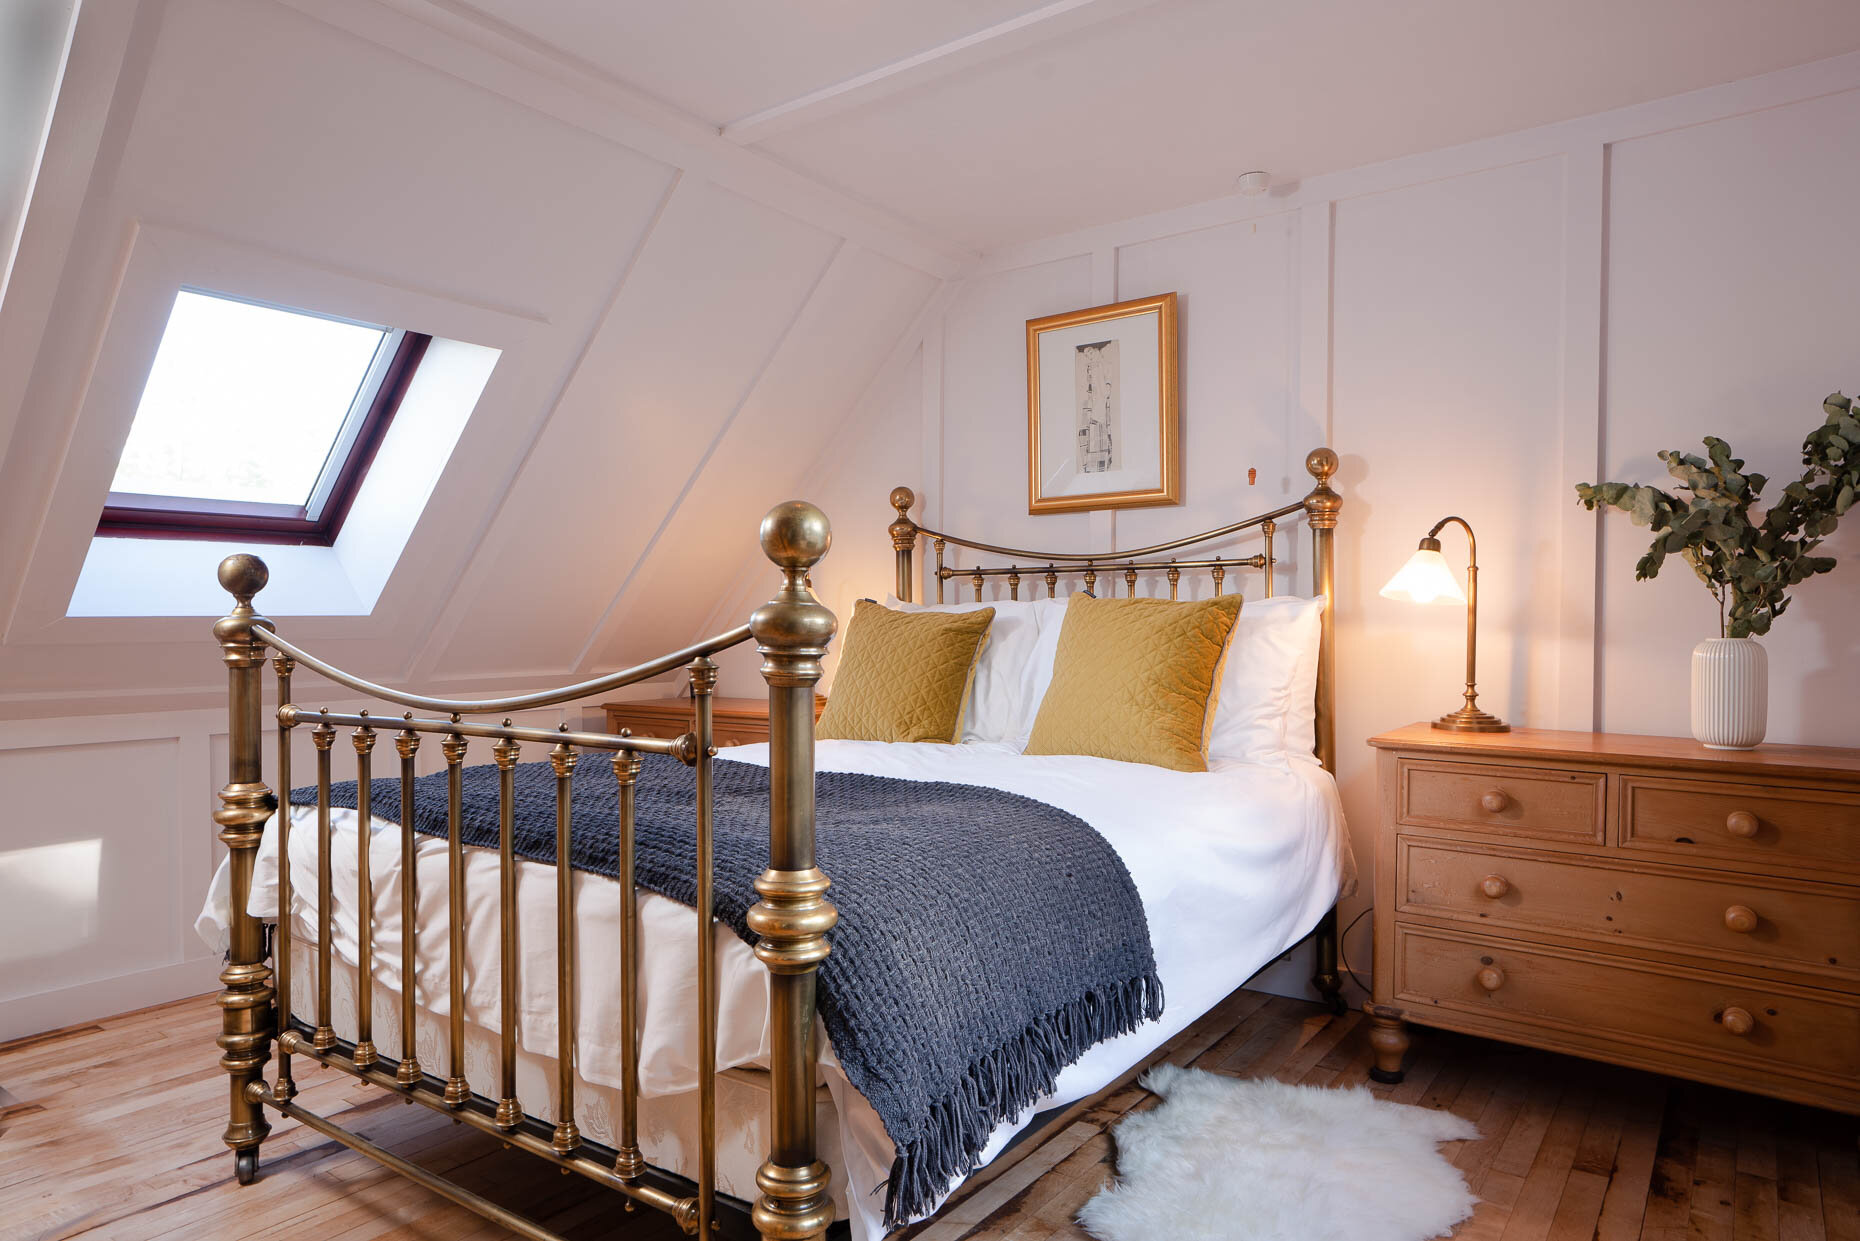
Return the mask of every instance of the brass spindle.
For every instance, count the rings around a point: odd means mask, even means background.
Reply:
[[[1216,598],[1221,597],[1223,593],[1226,570],[1217,558],[1211,570],[1211,574],[1213,581],[1213,593]]]
[[[376,738],[375,730],[365,726],[351,734],[357,758],[357,867],[358,908],[357,912],[358,966],[356,999],[358,1034],[352,1057],[356,1067],[371,1067],[378,1059],[372,1040],[372,938],[373,898],[370,856],[372,830],[371,773],[371,754]]]
[[[1044,574],[1044,579],[1049,599],[1055,599],[1058,576],[1053,568],[1049,567]]]
[[[1265,578],[1264,587],[1264,597],[1269,598],[1274,597],[1274,570],[1276,562],[1274,557],[1273,546],[1276,523],[1269,519],[1262,522],[1261,526],[1264,546],[1263,553]]]
[[[1012,567],[1007,579],[1010,592],[1010,599],[1017,601],[1020,582],[1020,576],[1016,567]]]
[[[465,1076],[464,1059],[465,954],[464,939],[465,893],[463,850],[461,833],[462,797],[462,764],[469,744],[466,737],[449,733],[440,744],[447,766],[448,804],[448,909],[449,931],[449,1069],[443,1100],[450,1106],[459,1107],[469,1100],[471,1092]]]
[[[983,574],[977,572],[972,575],[972,582],[975,602],[981,602],[982,598],[983,583],[984,579]]]
[[[559,1107],[551,1144],[558,1153],[566,1154],[576,1149],[581,1139],[574,1118],[574,1093],[577,1008],[576,1004],[577,962],[572,863],[571,781],[579,756],[570,746],[558,742],[550,756],[557,783],[556,886],[558,934],[557,953]]]
[[[420,744],[420,735],[410,729],[404,729],[396,735],[396,748],[400,758],[401,822],[401,993],[402,1046],[395,1079],[403,1086],[417,1085],[424,1077],[416,1049],[416,975],[418,892],[414,820],[414,781],[416,774],[415,758]],[[404,718],[411,720],[412,715],[409,711]]]
[[[933,540],[935,559],[937,590],[937,603],[941,605],[944,601],[944,583],[945,579],[944,560],[946,542],[943,538],[939,537]]]
[[[291,741],[295,718],[287,722],[280,716],[277,733],[278,771],[277,847],[278,897],[274,960],[277,983],[278,1031],[281,1035],[290,1029],[293,1005],[292,934],[292,913],[293,901],[289,851],[291,771]],[[287,1102],[296,1095],[296,1088],[291,1071],[291,1057],[280,1042],[274,1094]],[[291,702],[291,677],[296,665],[294,660],[279,654],[272,659],[278,687],[278,705],[282,707]]]
[[[646,1167],[637,1138],[637,1105],[639,1082],[638,986],[640,957],[638,939],[637,891],[635,884],[635,794],[642,758],[637,752],[616,751],[611,758],[618,791],[618,859],[617,874],[620,890],[621,967],[622,1097],[615,1173],[628,1181],[638,1178]]]
[[[1169,586],[1169,599],[1174,600],[1178,599],[1179,584],[1181,576],[1181,569],[1172,563],[1167,570],[1167,578]]]
[[[1094,596],[1097,577],[1095,567],[1088,562],[1083,574],[1083,586],[1086,594]]]
[[[318,972],[317,1025],[313,1038],[313,1048],[319,1052],[328,1051],[335,1046],[335,1035],[331,1022],[331,952],[333,925],[332,831],[330,819],[331,752],[336,732],[334,726],[323,721],[312,730],[312,739],[317,751],[318,889]]]
[[[500,928],[501,932],[500,983],[501,1020],[500,1024],[501,1064],[500,1095],[494,1118],[501,1128],[515,1128],[523,1118],[522,1106],[516,1096],[516,1053],[519,1015],[517,933],[517,874],[514,850],[514,771],[520,752],[519,744],[506,736],[495,743],[492,750],[499,773]]]
[[[1128,597],[1134,598],[1136,594],[1136,587],[1138,574],[1135,566],[1126,568],[1124,575]]]
[[[718,1010],[714,923],[713,792],[713,695],[717,677],[717,665],[702,655],[689,665],[695,717],[696,867],[698,926],[699,1021],[700,1037],[698,1069],[701,1143],[697,1184],[698,1237],[709,1238],[714,1205],[716,1146],[715,1093]]]

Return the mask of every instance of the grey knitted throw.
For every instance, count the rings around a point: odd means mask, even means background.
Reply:
[[[897,1148],[886,1201],[886,1221],[895,1226],[932,1208],[954,1179],[973,1170],[992,1131],[1052,1090],[1058,1073],[1094,1045],[1161,1016],[1163,1000],[1144,911],[1126,867],[1101,835],[1079,818],[1039,801],[983,787],[831,772],[817,774],[817,854],[841,917],[818,977],[819,1014],[847,1079],[872,1104]],[[767,866],[768,774],[764,767],[720,760],[714,766],[715,915],[748,943],[753,879]],[[695,776],[670,758],[648,756],[641,771],[636,801],[637,885],[688,905],[695,905]],[[609,763],[589,753],[573,777],[572,865],[610,877],[617,875],[616,783]],[[555,779],[548,762],[515,768],[515,853],[536,862],[555,861]],[[497,771],[485,764],[463,769],[462,835],[470,846],[495,848],[499,839]],[[415,780],[415,828],[443,839],[447,830],[446,776],[440,773]],[[371,809],[379,819],[399,821],[398,776],[374,781]],[[333,786],[332,805],[355,808],[356,785]],[[299,788],[291,802],[314,805],[315,788]]]

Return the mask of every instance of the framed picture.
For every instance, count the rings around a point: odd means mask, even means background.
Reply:
[[[1171,293],[1029,320],[1026,325],[1029,417],[1029,513],[1166,505],[1180,502],[1176,293]]]

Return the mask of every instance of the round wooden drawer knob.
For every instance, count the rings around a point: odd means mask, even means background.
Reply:
[[[1738,933],[1749,933],[1755,929],[1759,920],[1758,916],[1751,908],[1741,905],[1732,905],[1725,910],[1723,917],[1724,926],[1729,930]]]
[[[1496,814],[1502,812],[1510,805],[1510,798],[1502,789],[1494,789],[1486,792],[1480,797],[1480,804],[1486,812]]]
[[[1750,1012],[1740,1007],[1733,1006],[1725,1009],[1720,1016],[1721,1024],[1727,1032],[1740,1037],[1749,1035],[1755,1027],[1755,1020]]]
[[[1505,877],[1497,874],[1487,876],[1481,880],[1479,886],[1480,890],[1485,897],[1495,900],[1501,899],[1510,892],[1511,886]]]
[[[1506,978],[1504,971],[1499,967],[1494,965],[1481,968],[1476,975],[1476,981],[1480,987],[1489,992],[1495,992],[1503,986]]]
[[[1729,834],[1746,839],[1753,838],[1758,832],[1760,824],[1756,816],[1748,811],[1738,810],[1727,815],[1725,826]]]

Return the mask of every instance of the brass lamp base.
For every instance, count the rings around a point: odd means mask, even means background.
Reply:
[[[1460,732],[1495,733],[1510,731],[1510,725],[1487,712],[1472,706],[1466,706],[1457,711],[1439,718],[1432,722],[1433,729]]]

